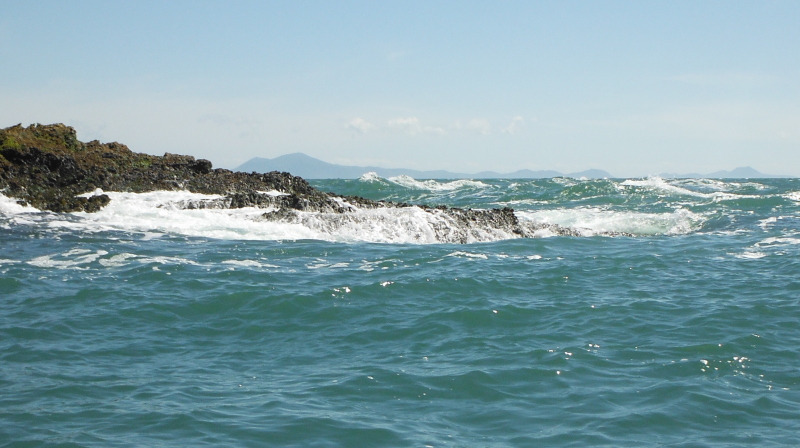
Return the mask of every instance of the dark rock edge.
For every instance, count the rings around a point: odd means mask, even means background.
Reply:
[[[37,123],[24,128],[21,124],[0,130],[0,193],[17,199],[18,203],[53,212],[96,212],[110,202],[109,195],[101,194],[85,197],[78,197],[97,190],[140,193],[161,190],[183,190],[197,193],[222,195],[224,200],[185,204],[186,208],[212,208],[275,207],[276,211],[265,213],[263,219],[287,221],[296,220],[298,211],[346,214],[352,209],[335,198],[340,198],[358,208],[411,207],[411,204],[369,200],[356,196],[344,196],[322,192],[310,186],[306,180],[285,172],[253,173],[235,172],[224,169],[213,169],[210,161],[189,156],[166,153],[164,157],[132,152],[126,145],[115,142],[101,143],[96,140],[84,143],[78,140],[75,129],[63,124],[42,125]],[[497,230],[523,237],[532,237],[535,231],[545,227],[557,234],[576,235],[576,231],[556,226],[521,226],[512,208],[479,210],[419,205],[425,212],[440,214],[459,231],[454,233],[452,228],[435,229],[442,242],[466,242],[480,231]],[[273,189],[287,194],[274,196],[262,193]]]

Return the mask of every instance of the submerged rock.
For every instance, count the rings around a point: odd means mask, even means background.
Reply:
[[[234,172],[224,169],[214,169],[210,161],[189,156],[166,153],[163,157],[137,153],[120,143],[80,142],[73,128],[62,124],[36,125],[25,127],[18,125],[0,130],[0,192],[39,209],[57,212],[96,212],[110,202],[109,196],[101,193],[91,194],[97,190],[140,193],[161,190],[182,190],[197,193],[222,195],[219,199],[185,202],[175,205],[181,208],[232,208],[255,207],[269,209],[260,219],[276,221],[295,222],[309,221],[307,212],[327,215],[327,220],[316,220],[314,226],[326,226],[333,230],[344,223],[367,219],[363,214],[364,210],[414,207],[425,215],[437,241],[461,243],[486,240],[487,235],[502,234],[508,237],[531,237],[545,226],[551,233],[567,235],[577,234],[573,230],[551,225],[521,224],[511,208],[480,210],[419,206],[402,203],[386,202],[322,192],[310,186],[306,180],[285,172],[253,173]]]

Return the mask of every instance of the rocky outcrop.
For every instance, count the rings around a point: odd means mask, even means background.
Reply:
[[[0,130],[0,192],[39,209],[57,212],[97,212],[111,200],[106,194],[85,195],[94,191],[146,192],[160,190],[185,190],[198,193],[222,195],[220,199],[179,204],[186,208],[228,208],[259,207],[272,209],[261,217],[266,220],[299,221],[303,219],[299,212],[315,212],[332,214],[331,224],[361,218],[350,212],[367,209],[412,207],[408,204],[368,200],[360,197],[343,197],[314,189],[303,179],[284,172],[246,173],[214,168],[209,160],[168,153],[160,156],[137,153],[120,143],[80,142],[73,128],[61,124],[37,125],[26,127],[19,125]],[[479,239],[482,232],[501,232],[512,236],[531,237],[538,229],[528,224],[522,226],[511,208],[479,210],[419,206],[421,210],[432,215],[437,240],[445,242],[466,242]],[[549,230],[559,234],[571,234],[571,230],[549,225]]]
[[[338,205],[328,195],[313,188],[304,179],[285,173],[274,172],[263,174],[234,172],[223,169],[213,169],[210,161],[187,156],[167,153],[163,157],[133,152],[121,143],[80,142],[73,128],[60,124],[49,125],[13,126],[0,131],[0,188],[6,196],[14,197],[39,209],[60,212],[86,211],[93,212],[108,203],[108,197],[102,195],[86,198],[77,196],[100,188],[105,191],[146,192],[160,190],[186,190],[199,193],[229,195],[232,208],[259,205],[264,198],[255,192],[276,190],[286,193],[295,201],[293,207],[299,209],[336,209]]]

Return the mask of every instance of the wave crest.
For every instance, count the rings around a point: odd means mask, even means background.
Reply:
[[[410,189],[419,190],[424,190],[433,192],[440,191],[450,191],[464,189],[479,189],[491,186],[479,181],[467,179],[460,179],[447,182],[441,182],[434,180],[425,180],[423,181],[417,180],[410,176],[403,175],[391,177],[386,180],[400,186]]]

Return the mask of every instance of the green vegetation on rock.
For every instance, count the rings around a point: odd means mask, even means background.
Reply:
[[[259,174],[236,173],[222,169],[213,169],[210,161],[182,155],[168,154],[157,156],[133,152],[126,146],[117,142],[101,143],[95,140],[85,143],[78,140],[75,129],[62,124],[44,125],[37,124],[26,127],[18,125],[0,130],[2,149],[0,156],[0,190],[6,195],[43,210],[62,212],[98,210],[109,201],[107,194],[85,198],[76,196],[97,190],[137,192],[180,189],[201,193],[223,195],[261,190],[279,190],[292,195],[298,194],[318,200],[327,199],[327,195],[312,188],[301,178],[278,172]]]

